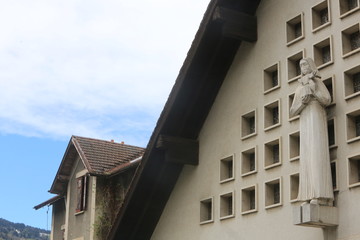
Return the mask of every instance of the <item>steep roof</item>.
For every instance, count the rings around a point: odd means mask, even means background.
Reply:
[[[105,176],[114,174],[126,167],[139,163],[139,159],[143,154],[145,149],[140,147],[133,146],[115,142],[76,136],[72,136],[70,140],[67,148],[57,173],[50,190],[51,193],[62,194],[66,189],[67,183],[71,176],[71,172],[78,155],[90,175]]]
[[[172,90],[151,137],[141,163],[111,232],[108,239],[150,239],[170,195],[182,170],[184,164],[191,164],[196,165],[198,160],[198,144],[197,139],[206,118],[242,41],[256,42],[257,38],[257,21],[254,15],[261,0],[211,0],[197,33]]]

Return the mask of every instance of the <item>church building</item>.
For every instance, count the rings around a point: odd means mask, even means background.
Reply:
[[[225,240],[236,239],[252,240],[269,239],[353,240],[360,239],[360,6],[359,0],[211,0],[167,102],[155,128],[138,170],[127,194],[108,239],[200,240],[219,239]],[[313,75],[325,86],[329,96],[328,103],[322,106],[325,110],[324,131],[300,129],[301,114],[292,115],[289,110],[297,99],[296,90],[302,82],[304,74],[299,61],[311,58],[316,66]],[[301,156],[302,146],[327,142],[327,149],[318,148],[322,155],[328,156],[324,168],[328,167],[331,199],[327,205],[309,203],[298,198],[302,179],[300,165],[309,159]],[[302,141],[303,131],[319,140],[307,142]],[[315,178],[314,182],[323,180]]]

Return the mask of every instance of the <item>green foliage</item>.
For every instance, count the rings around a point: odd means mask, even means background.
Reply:
[[[45,230],[28,226],[21,223],[14,223],[1,218],[0,219],[0,240],[48,240],[50,232]]]

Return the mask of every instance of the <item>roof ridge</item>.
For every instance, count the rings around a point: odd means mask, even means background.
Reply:
[[[80,136],[72,135],[72,138],[79,139],[85,139],[99,141],[106,143],[113,143],[115,144],[127,146],[137,148],[146,149],[143,147],[136,146],[134,145],[126,144],[121,142],[117,142],[109,140],[99,139],[90,137],[86,137]]]

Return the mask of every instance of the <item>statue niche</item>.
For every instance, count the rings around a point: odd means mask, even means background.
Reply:
[[[331,97],[327,89],[322,81],[314,62],[311,58],[305,58],[300,61],[301,77],[299,80],[299,86],[297,87],[292,105],[290,109],[290,115],[293,116],[300,114],[300,158],[299,187],[298,200],[304,202],[304,204],[308,203],[328,206],[332,206],[334,197],[332,183],[327,127],[327,121],[325,107],[331,103]]]

